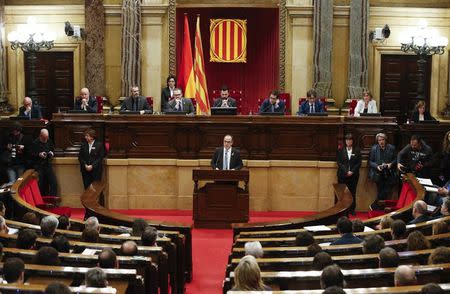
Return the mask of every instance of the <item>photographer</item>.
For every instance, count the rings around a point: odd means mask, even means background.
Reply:
[[[381,200],[385,200],[391,193],[393,187],[397,179],[397,175],[395,169],[397,161],[395,149],[393,145],[387,143],[387,136],[383,133],[378,133],[376,136],[376,143],[372,147],[369,156],[369,178],[377,184],[377,198],[371,206],[372,210],[376,210],[379,208],[378,201]]]
[[[398,154],[397,158],[398,166],[398,170],[403,173],[412,172],[415,176],[425,178],[430,178],[431,173],[432,157],[432,151],[431,147],[426,144],[418,135],[413,135],[410,140],[410,144],[404,147]]]
[[[54,148],[53,144],[49,139],[49,133],[47,129],[42,129],[39,136],[33,143],[31,150],[32,163],[33,167],[39,174],[39,184],[40,190],[42,195],[51,196],[56,196],[56,192],[57,186],[56,177],[52,167],[52,160],[54,156]]]
[[[24,172],[26,167],[26,146],[28,145],[22,132],[22,125],[18,123],[13,125],[12,129],[5,142],[5,144],[2,149],[1,159],[2,163],[6,168],[6,173],[8,177],[8,183],[11,184],[15,182]]]

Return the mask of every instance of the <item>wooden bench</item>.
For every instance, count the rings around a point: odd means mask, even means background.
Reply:
[[[10,294],[25,293],[23,294],[31,293],[29,294],[45,293],[45,288],[46,290],[47,285],[39,284],[25,284],[21,285],[15,284],[0,284],[0,291],[5,294]],[[82,287],[68,287],[72,293],[87,294],[117,294],[117,289],[110,287],[104,288]]]

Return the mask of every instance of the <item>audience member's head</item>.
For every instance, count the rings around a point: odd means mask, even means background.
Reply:
[[[58,219],[54,216],[50,215],[43,218],[40,223],[41,231],[43,237],[52,238],[55,233],[55,231],[58,226]]]
[[[379,253],[379,266],[380,268],[384,268],[397,267],[399,264],[400,259],[398,254],[396,250],[390,247],[386,247],[382,249],[381,249]]]
[[[34,225],[40,225],[40,217],[34,212],[28,212],[24,214],[22,218],[22,222]]]
[[[88,228],[93,229],[99,231],[100,231],[100,225],[98,220],[97,217],[91,216],[85,222],[85,228]]]
[[[245,291],[258,290],[264,290],[264,285],[262,281],[261,276],[260,269],[256,260],[253,256],[247,255],[242,258],[234,271],[235,290]]]
[[[379,235],[370,235],[365,238],[362,244],[363,244],[363,253],[366,254],[376,253],[377,255],[385,246],[384,239]]]
[[[433,250],[433,251],[430,255],[428,260],[428,264],[433,264],[450,263],[450,248],[448,247],[440,246]]]
[[[141,236],[141,242],[143,246],[155,246],[156,244],[157,237],[158,233],[156,228],[152,226],[148,226],[144,231]]]
[[[245,250],[245,255],[251,255],[255,257],[256,258],[262,258],[264,253],[263,250],[261,243],[258,241],[254,241],[252,242],[246,242],[244,246]]]
[[[132,230],[132,236],[140,237],[145,230],[149,225],[147,221],[146,220],[141,218],[138,218],[133,221]]]
[[[353,225],[350,219],[349,219],[345,216],[343,216],[339,218],[337,222],[337,228],[340,234],[352,233],[352,227]]]
[[[296,246],[305,246],[305,247],[315,243],[314,237],[313,236],[310,232],[306,231],[300,231],[296,236],[295,242]]]
[[[446,221],[440,221],[435,223],[432,226],[432,234],[435,235],[447,233],[449,232],[449,227]]]
[[[12,257],[14,258],[8,258],[4,264],[3,267],[3,275],[5,280],[9,283],[14,283],[23,284],[24,280],[24,275],[25,265],[21,258]]]
[[[400,265],[396,270],[394,276],[394,282],[395,286],[407,286],[414,285],[417,283],[417,279],[415,273],[415,272],[411,266],[404,265]]]
[[[425,285],[424,285],[421,290],[421,294],[443,294],[444,292],[442,288],[437,284],[433,283],[429,283]]]
[[[91,269],[90,269],[86,272],[85,277],[85,286],[87,287],[104,288],[108,286],[108,283],[106,273],[100,268],[96,267]]]
[[[123,255],[128,256],[133,256],[137,255],[138,251],[138,247],[135,241],[126,241],[122,244],[121,249],[121,251]]]
[[[391,226],[391,232],[392,238],[393,240],[397,240],[406,238],[406,223],[402,220],[399,219],[394,221]]]
[[[0,216],[5,217],[6,212],[6,208],[3,202],[4,201],[0,201]]]
[[[69,218],[65,215],[61,215],[58,219],[59,223],[57,228],[60,229],[65,230],[69,230],[70,228],[70,223]]]
[[[53,282],[47,286],[45,290],[44,294],[70,294],[72,293],[69,287],[66,285],[60,282]]]
[[[341,287],[335,286],[331,286],[333,287],[329,287],[322,292],[322,294],[346,294],[346,293]]]
[[[5,218],[2,216],[0,216],[0,232],[3,233],[7,234],[8,232],[8,227],[7,227]]]
[[[118,263],[116,253],[110,248],[106,248],[102,250],[102,251],[98,256],[98,266],[101,268],[118,268]]]
[[[61,262],[58,256],[58,252],[55,248],[47,246],[45,246],[40,248],[34,257],[34,261],[33,263],[41,265],[49,265],[58,266],[62,263]]]
[[[440,211],[443,216],[447,216],[450,215],[450,197],[446,197],[444,198],[443,199],[443,203],[442,203]]]
[[[326,289],[333,286],[337,286],[343,288],[345,283],[343,274],[340,268],[340,267],[335,264],[327,266],[323,270],[320,279],[321,288]]]
[[[318,253],[323,251],[320,245],[316,243],[313,243],[307,247],[306,256],[309,257],[313,257]]]
[[[84,242],[97,243],[99,239],[99,232],[96,230],[92,228],[85,228],[82,233],[81,237],[81,241]]]
[[[69,253],[70,251],[70,244],[68,239],[63,235],[59,235],[55,236],[50,244],[51,247],[55,248],[58,252],[65,253]]]
[[[359,232],[364,232],[365,225],[364,224],[361,219],[357,218],[352,221],[352,230],[354,233]]]
[[[313,270],[318,270],[318,271],[322,270],[326,267],[330,265],[334,264],[334,263],[330,254],[324,251],[318,253],[314,256],[312,266]]]
[[[418,200],[414,202],[413,207],[412,214],[414,218],[417,218],[427,213],[427,205],[425,201],[421,200]]]
[[[386,229],[391,228],[392,224],[394,221],[394,220],[391,216],[387,215],[384,215],[380,221],[380,229]]]
[[[31,229],[21,229],[18,233],[17,242],[16,242],[18,250],[19,249],[34,249],[37,237],[38,237],[35,231]]]
[[[429,240],[425,237],[421,231],[415,230],[408,235],[407,242],[407,249],[408,251],[412,251],[428,249],[431,247]]]

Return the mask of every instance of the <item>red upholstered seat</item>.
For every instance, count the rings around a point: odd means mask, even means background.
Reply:
[[[280,93],[279,95],[279,99],[283,101],[285,104],[285,113],[289,113],[290,111],[291,102],[291,98],[289,93]]]
[[[103,103],[104,97],[102,96],[95,96],[97,103],[97,113],[102,113],[103,111]]]
[[[382,201],[381,205],[382,204],[384,204],[384,210],[369,210],[368,215],[369,219],[370,218],[382,215],[386,213],[386,210],[391,211],[397,210],[406,206],[410,204],[415,200],[417,195],[415,191],[411,185],[407,182],[404,182],[401,190],[400,195],[398,200],[388,200]]]
[[[147,97],[146,98],[146,99],[150,107],[153,107],[153,97],[149,97],[151,96]]]
[[[354,112],[357,104],[357,100],[356,99],[352,99],[349,105],[349,115],[352,116],[354,115]]]
[[[32,194],[31,187],[28,185],[21,189],[19,193],[20,193],[21,198],[25,200],[25,202],[29,203],[30,205],[35,206],[34,199]]]
[[[65,215],[69,217],[71,216],[71,212],[70,208],[66,207],[57,207],[56,205],[59,200],[59,197],[53,196],[42,196],[40,192],[38,184],[37,179],[33,178],[27,184],[24,188],[24,197],[21,197],[29,204],[45,210],[59,215]]]

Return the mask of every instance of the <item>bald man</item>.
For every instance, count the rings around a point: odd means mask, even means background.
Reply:
[[[413,205],[412,216],[415,218],[408,223],[409,224],[414,224],[428,221],[430,218],[427,211],[427,204],[425,201],[421,200],[417,200]]]
[[[54,148],[53,144],[49,138],[49,133],[47,129],[41,129],[39,137],[33,142],[31,149],[31,153],[32,165],[35,170],[39,173],[39,184],[40,190],[42,195],[51,196],[56,196],[56,190],[57,186],[56,177],[52,167],[52,160],[54,156]]]
[[[408,286],[417,284],[417,280],[414,269],[410,266],[405,265],[401,265],[396,269],[394,277],[394,283],[396,287],[401,286]]]
[[[75,98],[74,105],[74,110],[78,110],[83,111],[90,113],[96,113],[97,111],[97,101],[96,97],[92,96],[90,96],[90,92],[88,88],[83,88],[80,90],[80,94],[79,96]]]
[[[33,104],[33,103],[30,97],[25,97],[23,101],[23,105],[19,109],[19,117],[26,117],[29,119],[41,119],[42,117],[41,109],[40,108],[37,104]]]

